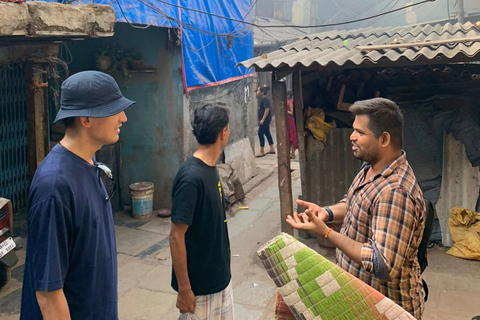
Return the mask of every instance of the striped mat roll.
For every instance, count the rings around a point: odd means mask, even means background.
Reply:
[[[283,299],[290,310],[297,320],[351,320],[355,319],[370,320],[374,319],[391,320],[416,320],[409,313],[382,294],[347,272],[286,233],[282,233],[261,247],[257,253],[260,258],[270,277],[276,284]]]

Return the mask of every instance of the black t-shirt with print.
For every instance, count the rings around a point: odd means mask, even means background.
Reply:
[[[172,194],[172,212],[171,221],[189,225],[185,237],[185,241],[187,253],[187,269],[192,290],[195,295],[206,295],[220,292],[227,287],[231,279],[230,261],[231,257],[225,210],[224,196],[217,168],[209,166],[199,159],[192,156],[185,161],[180,168],[174,180]],[[178,292],[178,284],[174,271],[172,267],[172,288]]]

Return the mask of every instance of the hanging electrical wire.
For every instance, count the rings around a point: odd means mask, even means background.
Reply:
[[[336,26],[354,23],[368,20],[380,17],[411,7],[422,5],[430,2],[434,2],[437,0],[425,0],[398,8],[376,14],[371,16],[358,19],[335,23],[330,23],[319,25],[311,25],[307,26],[301,25],[287,25],[289,24],[262,26],[256,23],[245,21],[246,18],[253,8],[258,0],[254,2],[245,16],[241,20],[207,12],[192,8],[185,7],[162,0],[153,0],[158,2],[178,8],[228,20],[233,21],[237,23],[231,32],[225,33],[212,32],[212,31],[199,28],[194,25],[185,22],[168,15],[157,6],[151,3],[147,0],[136,0],[152,10],[160,14],[171,23],[170,27],[175,28],[172,23],[173,22],[178,26],[179,26],[200,32],[220,37],[226,37],[228,38],[235,37],[239,38],[244,37],[253,32],[252,26],[260,29],[273,28],[319,28]],[[128,21],[119,0],[115,0],[119,7],[125,20],[133,27],[140,28],[146,28],[150,26],[143,27],[135,26]],[[235,30],[239,25],[243,25],[247,27],[239,32],[235,32]],[[379,0],[379,1],[373,5],[376,5],[384,0]],[[356,14],[358,15],[362,12]],[[367,9],[362,10],[366,11]]]
[[[221,38],[215,35],[211,40],[201,47],[197,48],[191,46],[184,42],[184,45],[189,49],[194,52],[199,52],[205,49],[209,46],[215,42],[215,40]],[[174,28],[173,31],[179,40],[181,38],[178,29],[177,29]]]
[[[329,23],[320,25],[306,26],[282,24],[283,25],[260,25],[257,23],[245,21],[248,16],[255,6],[258,0],[254,1],[248,11],[241,20],[220,15],[192,8],[185,7],[162,0],[151,0],[161,3],[189,11],[195,12],[206,15],[236,22],[232,30],[227,33],[221,33],[203,29],[191,24],[168,15],[157,5],[153,4],[150,0],[135,0],[157,13],[158,13],[170,23],[170,26],[176,33],[175,28],[179,26],[213,36],[215,37],[198,49],[185,44],[190,50],[197,52],[203,50],[215,42],[218,37],[225,37],[231,41],[233,37],[238,38],[244,37],[253,32],[252,27],[256,27],[260,31],[269,28],[316,28],[329,27],[343,25],[378,18],[372,24],[386,15],[411,7],[418,6],[422,6],[429,2],[434,2],[437,0],[425,0],[407,5],[393,10],[393,8],[400,0],[396,1],[389,11],[383,12],[388,5],[382,9],[379,13],[371,16],[337,23]],[[137,26],[131,23],[127,18],[119,0],[115,0],[124,18],[132,27],[144,29],[148,28],[150,24],[146,26]],[[357,13],[354,17],[359,15],[364,12],[384,1],[385,0],[379,0]],[[236,31],[236,30],[241,24],[246,28]],[[179,34],[176,35],[180,38]]]
[[[448,17],[448,21],[449,23],[451,18],[450,11],[450,4],[449,0],[447,0],[447,11]]]
[[[354,23],[368,20],[373,19],[408,8],[420,5],[424,3],[438,1],[436,0],[424,0],[416,3],[412,3],[396,9],[394,9],[371,16],[353,20],[335,23],[332,23],[320,25],[280,25],[260,26],[252,22],[243,21],[239,19],[228,17],[192,8],[185,7],[180,5],[170,3],[166,1],[162,0],[155,0],[155,1],[175,7],[181,9],[199,13],[231,21],[249,25],[254,26],[260,28],[288,28],[292,27],[297,28],[318,28],[336,26]]]
[[[192,51],[198,52],[203,50],[215,42],[218,37],[225,37],[229,36],[229,33],[217,33],[207,30],[201,29],[197,27],[179,20],[166,14],[164,11],[152,4],[146,0],[136,0],[139,2],[157,13],[158,13],[170,23],[170,27],[174,32],[179,40],[181,37],[176,27],[174,27],[172,22],[174,22],[178,25],[182,24],[182,27],[187,28],[210,35],[215,37],[207,43],[201,47],[195,48],[189,45],[185,41],[184,44],[185,46]],[[120,3],[116,0],[120,8],[121,8]],[[124,14],[124,18],[128,21],[126,18]]]
[[[385,1],[386,0],[380,0],[376,2],[375,2],[369,6],[361,10],[351,17],[350,17],[351,19],[356,17],[371,9]]]
[[[385,1],[386,0],[379,0],[371,4],[365,8],[364,8],[358,12],[353,15],[350,16],[349,19],[352,19],[360,15],[376,6],[381,3]],[[328,20],[325,22],[328,23],[331,21],[342,12],[346,12],[346,11],[342,9],[339,5],[335,3],[338,8],[339,6],[340,11],[339,11],[333,16]]]
[[[248,11],[243,17],[241,21],[244,22],[246,18],[250,13],[255,6],[258,0],[255,0],[252,4],[249,10]],[[234,32],[236,28],[240,23],[239,21],[233,28],[231,32],[232,33]]]
[[[141,3],[152,10],[160,14],[164,17],[171,23],[171,22],[175,22],[177,26],[180,26],[189,28],[193,30],[207,34],[225,37],[229,35],[229,33],[218,33],[207,30],[202,29],[197,27],[193,25],[180,20],[168,15],[162,10],[146,0],[136,0],[136,1]],[[171,24],[170,26],[171,28],[175,28],[176,27]]]
[[[441,4],[443,3],[440,1],[435,8],[434,8],[427,13],[421,20],[422,21],[424,21],[439,9]]]
[[[119,0],[115,0],[121,12],[121,13],[125,20],[131,27],[139,29],[146,29],[152,25],[150,24],[149,24],[145,26],[138,26],[130,22],[126,16],[120,3]]]
[[[385,16],[379,16],[378,18],[368,24],[366,27],[370,27],[371,26],[377,22]],[[390,10],[394,8],[398,3],[401,0],[397,0],[390,8]],[[382,9],[379,11],[381,12],[386,9],[389,5],[389,3],[387,3],[387,5]]]
[[[421,18],[417,19],[420,21],[424,21],[435,11],[436,11],[441,3],[441,1],[434,9],[429,11],[426,15]],[[394,15],[390,18],[393,20],[397,18],[401,17],[405,15],[405,13],[400,13],[402,14]],[[418,10],[428,4],[426,3],[423,4],[417,7],[417,11]],[[440,0],[442,1],[444,0]]]
[[[232,31],[225,33],[211,32],[213,31],[198,28],[194,25],[190,24],[168,15],[162,10],[160,8],[149,2],[149,0],[136,0],[153,10],[159,13],[171,22],[175,22],[178,25],[182,25],[182,27],[187,28],[207,34],[214,35],[222,37],[229,37],[234,36],[238,38],[244,37],[254,31],[250,29],[246,32],[236,32]],[[249,12],[242,18],[244,19],[248,16]],[[253,7],[253,5],[250,9],[250,12]],[[157,1],[159,0],[152,0]],[[239,25],[240,23],[236,24]]]

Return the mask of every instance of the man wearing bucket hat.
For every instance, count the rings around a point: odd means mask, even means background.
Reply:
[[[217,160],[227,144],[230,133],[229,122],[229,109],[219,103],[205,105],[194,110],[192,125],[193,132],[198,142],[198,150],[182,164],[174,180],[172,194],[172,207],[170,241],[170,246],[173,266],[172,279],[172,288],[178,292],[176,305],[181,314],[179,319],[186,320],[210,320],[233,319],[233,298],[231,281],[230,258],[230,248],[225,210],[225,199],[216,165]]]
[[[61,84],[61,106],[55,120],[64,122],[66,129],[64,138],[53,148],[37,169],[30,189],[29,198],[26,260],[20,320],[51,319],[118,320],[117,305],[117,274],[116,247],[111,202],[111,195],[107,193],[101,178],[104,173],[109,174],[109,169],[94,160],[94,155],[103,145],[118,142],[120,128],[127,120],[124,110],[135,102],[124,97],[114,79],[109,75],[95,71],[84,71],[71,76]]]

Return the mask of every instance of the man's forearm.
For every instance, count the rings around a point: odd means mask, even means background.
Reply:
[[[361,252],[363,244],[358,242],[332,230],[328,235],[328,239],[340,250],[344,253],[351,259],[361,266],[362,266],[361,256]]]
[[[363,244],[358,242],[343,235],[337,232],[331,231],[328,237],[333,244],[340,250],[347,255],[350,259],[354,260],[357,264],[362,265],[361,258],[361,251]],[[330,207],[334,216],[334,221],[338,221],[343,220],[347,210],[347,206],[345,202],[341,202]]]
[[[37,291],[36,294],[37,301],[41,311],[44,320],[71,320],[71,319],[67,302],[62,288],[61,290],[57,290],[49,292]]]
[[[189,281],[187,265],[186,250],[184,236],[180,236],[170,235],[170,247],[173,266],[177,280],[178,286],[179,291],[188,290],[192,289]]]

